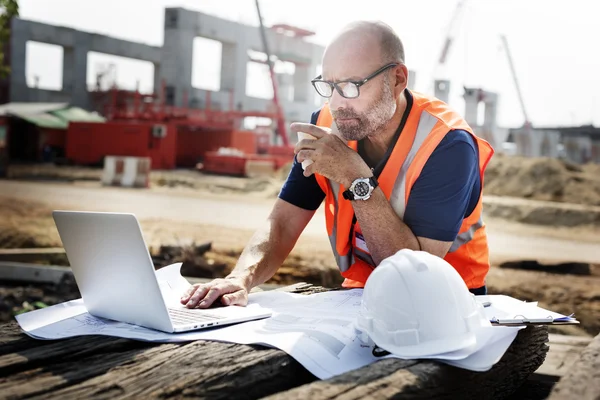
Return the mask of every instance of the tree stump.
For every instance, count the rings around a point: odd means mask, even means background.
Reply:
[[[582,352],[579,358],[573,365],[566,375],[562,377],[553,389],[548,400],[568,400],[573,399],[584,400],[591,399],[596,400],[600,399],[600,333],[592,341]]]

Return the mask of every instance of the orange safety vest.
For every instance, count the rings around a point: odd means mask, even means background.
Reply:
[[[401,220],[413,186],[430,156],[441,141],[449,131],[457,129],[469,132],[477,142],[479,154],[479,167],[482,191],[485,169],[494,152],[490,144],[475,135],[470,127],[460,115],[440,100],[411,91],[413,103],[404,127],[382,172],[378,178],[379,186]],[[333,182],[323,176],[315,174],[318,184],[326,195],[325,202],[326,226],[335,258],[344,280],[343,287],[362,288],[375,267],[361,234],[360,226],[358,222],[352,227],[354,213],[351,201],[344,199],[339,183]],[[490,267],[486,230],[482,218],[482,197],[480,192],[479,201],[471,214],[463,220],[459,233],[444,259],[456,269],[470,289],[484,286],[486,276]],[[332,117],[328,104],[321,109],[317,122],[318,126],[331,127]],[[358,142],[352,141],[347,144],[356,151]]]

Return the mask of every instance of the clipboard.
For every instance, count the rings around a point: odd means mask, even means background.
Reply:
[[[490,321],[492,325],[501,326],[510,326],[533,325],[560,325],[579,324],[580,322],[574,318],[573,319],[574,314],[557,318],[550,316],[543,318],[528,318],[522,315],[515,315],[512,319],[500,318],[493,317]]]

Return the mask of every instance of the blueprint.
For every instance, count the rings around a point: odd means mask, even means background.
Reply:
[[[277,291],[250,293],[248,307],[266,308],[272,312],[272,317],[206,330],[201,330],[182,333],[167,333],[129,324],[96,317],[88,313],[82,299],[75,300],[19,315],[16,318],[24,332],[37,339],[61,339],[84,335],[105,335],[154,342],[185,342],[199,340],[208,340],[246,344],[259,344],[280,349],[295,359],[318,378],[325,379],[365,366],[379,359],[373,355],[373,345],[362,341],[354,326],[356,316],[361,306],[362,288],[305,295],[294,294]],[[503,355],[522,327],[490,326],[478,335],[477,343],[474,347],[444,354],[433,354],[429,357],[462,368],[478,371],[488,371]],[[190,284],[179,273],[180,263],[157,270],[157,277],[165,302],[173,304],[177,302],[181,294]],[[495,296],[485,296],[486,301],[493,303],[485,311],[490,320],[493,316],[519,313],[518,304],[530,311],[536,308],[538,304],[508,301],[504,295],[495,302]],[[507,311],[502,311],[498,306],[509,304]]]

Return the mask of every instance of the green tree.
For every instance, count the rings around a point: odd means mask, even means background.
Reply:
[[[0,78],[6,77],[10,72],[10,67],[4,64],[4,46],[10,37],[10,22],[12,18],[19,15],[19,9],[18,0],[0,0]]]

